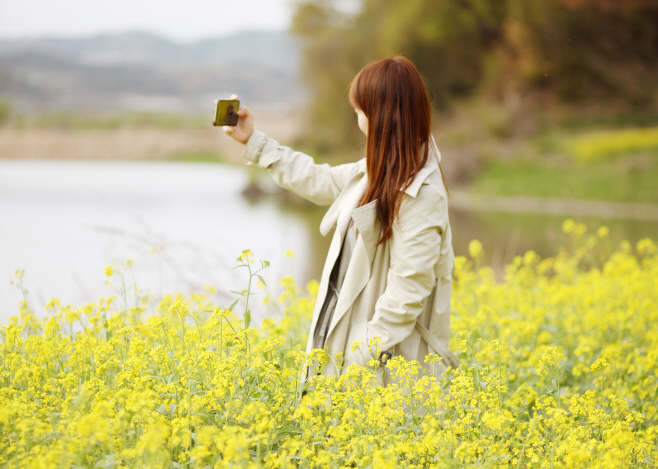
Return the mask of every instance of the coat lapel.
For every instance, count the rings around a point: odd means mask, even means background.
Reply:
[[[367,284],[371,276],[371,268],[381,231],[381,226],[376,215],[376,200],[352,210],[350,214],[359,233],[346,274],[331,323],[328,332],[327,339]]]
[[[327,234],[335,224],[336,229],[331,242],[320,283],[310,330],[312,331],[307,345],[307,352],[310,352],[313,340],[313,331],[315,331],[319,314],[325,299],[328,289],[328,284],[330,275],[342,247],[343,239],[351,218],[350,213],[357,207],[367,188],[368,180],[365,171],[360,173],[351,180],[332,205],[323,219],[321,223],[320,231],[323,235]]]
[[[373,261],[377,243],[381,234],[381,226],[376,214],[376,207],[377,199],[363,206],[354,209],[351,214],[358,232],[367,256],[368,272]]]

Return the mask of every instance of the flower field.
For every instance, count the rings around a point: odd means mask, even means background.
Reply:
[[[303,386],[298,378],[308,362],[328,359],[318,350],[308,357],[302,352],[317,290],[315,281],[302,292],[289,277],[283,280],[282,317],[264,320],[257,328],[235,311],[249,308],[242,301],[226,309],[210,303],[207,295],[164,298],[156,304],[149,296],[127,294],[123,267],[109,266],[106,272],[119,288],[116,295],[82,307],[65,306],[52,299],[46,317],[40,321],[23,301],[19,314],[0,327],[0,467],[76,467],[397,468],[511,467],[516,468],[657,468],[658,460],[658,247],[651,239],[612,247],[604,227],[591,234],[569,219],[564,224],[565,248],[553,258],[541,259],[531,251],[515,259],[498,278],[490,268],[481,266],[481,244],[472,241],[469,259],[460,256],[454,265],[452,347],[463,365],[438,380],[420,373],[420,364],[393,357],[386,366],[397,380],[386,388],[376,385],[376,370],[352,365],[338,378],[314,377]],[[250,287],[241,295],[250,298],[253,256],[246,250],[238,261],[250,272]],[[20,272],[15,282],[23,288]]]

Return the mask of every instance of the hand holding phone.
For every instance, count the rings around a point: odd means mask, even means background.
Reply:
[[[215,108],[216,116],[213,125],[222,125],[224,132],[240,143],[246,144],[254,130],[254,117],[250,110],[245,106],[240,107],[237,95],[232,95],[230,100],[225,100],[227,103],[225,108],[223,104],[220,110],[220,99],[216,104]],[[229,103],[233,103],[235,117],[233,117],[228,108]],[[219,115],[220,122],[216,123]],[[224,122],[231,122],[225,125]],[[227,110],[222,112],[225,109]]]

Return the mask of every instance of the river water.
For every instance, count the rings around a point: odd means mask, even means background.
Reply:
[[[226,305],[232,303],[234,295],[225,292],[246,289],[247,273],[245,269],[232,270],[242,250],[249,249],[259,258],[271,261],[271,266],[263,272],[265,277],[275,279],[288,275],[307,280],[317,271],[311,268],[316,258],[311,248],[307,224],[303,218],[286,212],[270,201],[251,205],[240,193],[247,183],[247,174],[239,168],[204,164],[20,161],[0,161],[0,321],[16,313],[21,292],[9,284],[17,269],[24,269],[29,298],[38,312],[54,296],[63,304],[86,304],[114,292],[106,284],[105,267],[114,261],[121,266],[128,259],[133,260],[132,274],[138,286],[155,294],[194,291],[210,285],[225,293]],[[295,249],[295,256],[291,259],[283,256],[287,249]]]
[[[241,251],[248,248],[259,258],[271,261],[264,275],[273,296],[278,297],[278,281],[290,274],[303,286],[310,279],[319,277],[330,239],[319,236],[318,225],[325,208],[281,204],[272,196],[261,197],[257,202],[251,202],[240,193],[249,184],[249,175],[244,169],[224,165],[138,162],[81,162],[0,160],[0,322],[17,313],[21,292],[10,284],[18,268],[25,271],[24,283],[29,291],[29,303],[42,316],[45,303],[55,296],[64,304],[83,305],[115,292],[107,283],[104,268],[112,262],[122,265],[130,258],[134,265],[125,278],[157,297],[166,293],[198,291],[208,284],[219,291],[216,300],[226,306],[237,297],[229,291],[246,289],[247,273],[244,269],[232,270]],[[466,254],[470,240],[476,238],[483,242],[488,261],[499,268],[516,255],[533,248],[543,256],[552,255],[566,240],[559,227],[566,216],[458,210],[451,210],[450,215],[456,254]],[[609,225],[613,242],[623,239],[635,240],[648,236],[658,239],[658,223],[588,218],[584,220],[592,229],[601,224]],[[284,256],[288,249],[294,250],[294,257]]]

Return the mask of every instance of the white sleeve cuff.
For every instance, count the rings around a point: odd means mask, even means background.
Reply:
[[[243,153],[243,157],[246,161],[246,166],[257,165],[264,168],[267,168],[280,159],[280,153],[276,150],[279,146],[279,144],[273,140],[268,138],[266,134],[258,130],[254,130],[252,134],[247,142]]]

